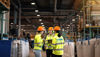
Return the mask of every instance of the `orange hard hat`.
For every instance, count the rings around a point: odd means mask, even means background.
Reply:
[[[49,27],[48,30],[50,31],[54,30],[53,27]]]
[[[39,26],[37,30],[38,31],[44,31],[45,30],[43,26]]]
[[[57,30],[61,30],[59,26],[55,26],[54,28],[55,32]]]

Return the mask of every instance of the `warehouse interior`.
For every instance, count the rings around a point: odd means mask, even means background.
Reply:
[[[35,55],[33,51],[34,38],[36,34],[37,30],[38,27],[41,26],[45,27],[45,31],[44,38],[46,38],[46,36],[48,33],[48,28],[51,27],[60,26],[61,28],[61,33],[65,41],[64,48],[64,53],[62,57],[100,57],[100,20],[100,0],[0,0],[0,51],[0,57],[35,57]],[[45,50],[43,49],[42,53],[42,57],[46,57]]]

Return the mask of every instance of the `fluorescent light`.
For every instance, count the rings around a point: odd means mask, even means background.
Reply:
[[[75,19],[72,19],[72,21],[75,21]]]
[[[35,12],[39,12],[39,10],[35,10]]]
[[[11,24],[13,24],[12,22]]]
[[[41,15],[36,15],[39,16]]]
[[[23,30],[22,28],[21,30]]]
[[[42,26],[44,26],[43,24]]]
[[[70,26],[69,24],[68,26]]]
[[[77,16],[79,16],[78,14]]]
[[[42,22],[41,24],[43,24]]]
[[[39,21],[42,21],[42,19],[39,19]]]
[[[32,2],[31,5],[35,5],[37,3]]]
[[[69,28],[68,26],[67,28]]]

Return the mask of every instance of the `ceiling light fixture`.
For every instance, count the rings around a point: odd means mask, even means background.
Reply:
[[[79,16],[78,13],[77,16]]]
[[[41,15],[36,15],[39,16]]]
[[[35,12],[39,12],[39,10],[35,10]]]
[[[39,21],[42,21],[42,19],[39,19]]]
[[[35,5],[37,3],[32,2],[31,5]]]
[[[13,24],[12,22],[11,24]]]
[[[69,28],[68,26],[67,28]]]
[[[42,22],[41,24],[43,24]]]
[[[70,26],[69,24],[68,26]]]
[[[72,19],[72,21],[75,21],[75,19]]]
[[[43,24],[42,26],[44,26]]]

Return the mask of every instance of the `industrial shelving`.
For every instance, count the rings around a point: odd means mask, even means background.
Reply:
[[[97,0],[86,0],[88,1],[84,0],[83,0],[82,5],[81,3],[82,7],[80,10],[82,11],[83,15],[80,19],[79,22],[79,26],[78,24],[79,28],[78,26],[79,35],[81,35],[81,38],[86,38],[88,34],[89,39],[90,38],[93,38],[93,34],[96,32],[95,36],[96,34],[99,35],[100,33],[100,25],[98,24],[99,25],[94,24],[96,25],[91,24],[95,22],[92,22],[96,19],[93,20],[94,15],[96,18],[97,15],[95,13],[95,15],[91,12],[95,12],[94,11],[95,8],[92,8],[98,4],[95,4],[95,2],[98,3],[96,2],[100,0],[95,1]],[[89,24],[88,25],[88,26],[85,25]],[[99,13],[99,15],[100,15],[100,14]],[[100,21],[100,20],[99,19],[99,21]]]

